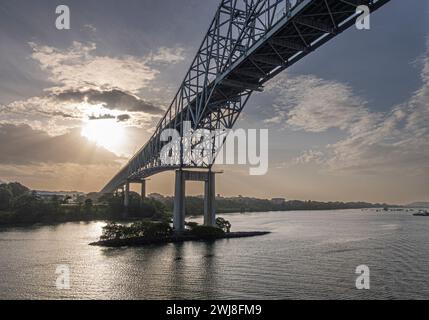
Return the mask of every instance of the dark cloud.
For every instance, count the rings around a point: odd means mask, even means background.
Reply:
[[[104,90],[89,89],[87,90],[68,90],[55,94],[55,97],[63,101],[68,101],[79,102],[86,101],[92,104],[102,104],[107,108],[113,110],[120,110],[132,112],[142,112],[152,114],[161,114],[164,112],[161,108],[134,95],[118,89]]]
[[[124,122],[128,121],[131,117],[130,115],[126,114],[120,114],[122,115],[118,115],[116,118],[118,122]]]
[[[105,114],[97,116],[93,115],[89,116],[89,120],[103,120],[116,119],[118,123],[119,122],[125,122],[132,118],[131,117],[131,116],[127,114],[121,114],[117,116],[116,116],[109,114]]]
[[[99,116],[95,116],[93,115],[89,116],[89,120],[104,120],[111,119],[115,119],[117,118],[113,115],[109,114],[104,114]]]
[[[81,136],[80,131],[76,129],[69,132],[63,135],[52,137],[45,132],[40,130],[35,130],[27,125],[4,124],[0,126],[0,164],[5,164],[22,165],[40,163],[70,163],[86,165],[93,164],[111,164],[120,158],[113,153],[101,147]]]
[[[59,111],[47,112],[48,111],[39,110],[40,113],[51,116],[56,116],[65,118],[70,119],[79,119],[79,117],[63,112]]]

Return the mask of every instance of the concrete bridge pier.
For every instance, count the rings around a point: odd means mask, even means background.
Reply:
[[[186,185],[186,181],[200,181],[205,183],[204,190],[204,226],[216,226],[215,199],[215,173],[211,171],[206,172],[200,171],[191,171],[177,170],[175,178],[175,192],[173,216],[173,227],[176,232],[183,232],[185,229],[185,207]]]
[[[141,193],[140,204],[140,208],[142,208],[145,200],[146,198],[146,180],[142,180],[141,183]]]
[[[129,195],[130,189],[130,184],[128,181],[125,185],[124,190],[124,217],[127,217],[129,212],[130,199]]]
[[[129,211],[130,203],[130,184],[133,183],[137,183],[141,184],[141,195],[140,206],[142,209],[144,201],[146,197],[146,180],[137,180],[135,181],[127,181],[125,185],[123,186],[122,187],[123,196],[124,210],[124,217],[127,217]]]
[[[175,178],[175,196],[174,200],[173,219],[173,229],[177,232],[183,232],[185,229],[185,186],[186,188],[185,181],[185,172],[182,170],[177,170]]]
[[[215,173],[211,172],[211,171],[207,173],[207,179],[205,180],[204,207],[204,225],[207,226],[216,226],[215,200]]]

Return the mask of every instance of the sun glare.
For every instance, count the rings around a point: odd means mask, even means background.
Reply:
[[[105,148],[113,152],[120,150],[121,145],[124,139],[124,127],[114,119],[108,119],[104,120],[91,120],[86,123],[83,127],[81,133],[85,137],[96,144]]]

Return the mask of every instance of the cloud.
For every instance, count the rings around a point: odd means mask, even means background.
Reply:
[[[122,115],[118,115],[116,118],[118,122],[125,122],[129,120],[130,120],[131,116],[127,114],[120,114]]]
[[[153,61],[161,61],[174,63],[180,60],[181,49],[174,49],[162,48],[155,54],[151,54],[140,58],[127,55],[112,57],[98,54],[95,43],[86,43],[74,42],[70,47],[62,49],[31,43],[32,52],[31,56],[47,74],[52,85],[44,90],[44,94],[23,100],[19,100],[0,106],[0,124],[30,125],[33,129],[44,131],[51,135],[62,135],[66,133],[72,128],[78,127],[89,118],[100,118],[104,115],[110,115],[128,126],[151,128],[164,111],[162,106],[155,104],[140,97],[137,91],[150,86],[152,81],[159,72],[153,65]]]
[[[292,77],[282,76],[270,85],[269,90],[277,94],[274,109],[274,116],[265,122],[280,125],[293,130],[299,130],[312,133],[318,133],[333,129],[341,130],[343,137],[339,137],[337,142],[327,145],[321,150],[307,150],[292,162],[296,164],[305,164],[312,163],[332,173],[369,174],[374,175],[387,174],[391,176],[410,176],[422,181],[429,181],[429,44],[428,50],[422,61],[422,69],[421,73],[422,85],[409,100],[399,105],[393,106],[390,112],[383,113],[371,112],[366,101],[358,97],[349,86],[336,82],[328,81],[312,76],[304,76]]]
[[[67,133],[69,129],[81,126],[83,122],[89,119],[100,119],[107,114],[112,118],[117,118],[118,122],[123,122],[127,121],[127,126],[135,126],[145,128],[151,128],[155,120],[161,116],[162,110],[137,98],[135,98],[115,92],[107,94],[93,90],[89,101],[86,96],[88,92],[72,91],[74,90],[64,91],[56,90],[56,93],[52,93],[41,97],[33,97],[26,100],[16,101],[6,106],[0,106],[0,123],[27,124],[33,128],[45,131],[52,135],[57,135]],[[130,101],[128,109],[126,101]],[[123,107],[124,111],[119,109]]]
[[[90,104],[95,105],[100,104],[107,109],[134,112],[141,112],[151,114],[161,114],[165,111],[159,107],[149,102],[147,102],[135,95],[117,89],[103,90],[90,89],[84,90],[73,90],[66,90],[53,94],[53,96],[61,101],[67,101],[77,103],[83,102],[84,101]]]
[[[119,122],[125,122],[131,119],[131,116],[127,114],[123,114],[116,116],[109,114],[104,114],[97,116],[93,115],[89,116],[89,120],[104,120],[115,119]]]
[[[16,125],[29,124],[33,129],[46,131],[49,135],[57,135],[66,133],[69,129],[81,126],[83,122],[89,118],[99,118],[107,114],[128,126],[152,128],[156,121],[164,112],[164,107],[142,98],[138,95],[145,89],[150,89],[154,85],[153,81],[159,72],[157,64],[162,63],[178,63],[184,59],[184,50],[180,48],[171,48],[161,47],[156,51],[142,57],[136,57],[128,55],[108,56],[99,54],[95,43],[73,42],[71,46],[66,48],[57,48],[31,42],[30,46],[32,50],[31,57],[47,75],[52,85],[44,90],[44,94],[23,100],[18,100],[0,107],[0,124],[11,123]],[[91,26],[84,26],[90,29]]]
[[[139,58],[127,55],[123,55],[116,57],[102,56],[96,54],[96,43],[89,43],[73,42],[71,47],[64,49],[41,45],[32,42],[30,45],[33,51],[31,57],[38,62],[42,70],[48,72],[49,76],[49,80],[63,87],[70,88],[96,87],[101,88],[117,88],[121,90],[136,93],[154,79],[159,72],[149,66],[147,58]]]
[[[45,163],[25,165],[4,165],[0,163],[0,176],[3,181],[18,181],[29,187],[38,190],[77,190],[87,192],[99,191],[102,186],[120,169],[121,165],[116,163],[110,164],[103,164],[85,165],[84,169],[81,165],[77,164],[63,163],[54,164],[50,163]]]
[[[101,120],[116,119],[116,117],[110,114],[104,114],[97,116],[93,115],[89,116],[89,120]]]
[[[370,173],[388,172],[398,175],[406,174],[429,181],[429,60],[429,49],[422,62],[423,66],[421,74],[422,85],[407,102],[393,107],[391,111],[383,116],[381,120],[363,130],[352,130],[347,138],[329,146],[333,154],[327,163],[329,167],[342,170],[363,171]]]
[[[298,157],[295,160],[295,164],[301,164],[316,163],[320,164],[323,163],[324,157],[324,153],[320,151],[311,150],[307,150]]]
[[[295,130],[304,130],[308,132],[323,132],[329,129],[336,128],[343,130],[353,130],[359,127],[366,127],[372,124],[367,121],[376,119],[377,115],[370,113],[366,106],[366,102],[355,95],[349,86],[332,81],[328,81],[309,75],[305,76],[291,77],[284,75],[269,84],[268,89],[278,96],[274,103],[275,116],[264,122],[278,124],[283,123],[289,128]]]
[[[156,52],[151,54],[151,61],[154,62],[163,63],[174,64],[185,60],[185,56],[184,54],[185,50],[182,48],[174,48],[160,47]]]
[[[51,136],[41,130],[34,130],[30,126],[26,125],[0,124],[0,164],[23,165],[42,163],[69,163],[82,165],[103,164],[111,164],[123,160],[111,152],[95,144],[82,137],[79,130],[73,130],[65,134],[57,136]]]
[[[90,24],[85,24],[82,29],[85,31],[87,31],[91,33],[96,33],[97,29],[96,27]]]

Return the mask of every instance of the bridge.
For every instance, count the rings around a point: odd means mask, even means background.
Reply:
[[[185,180],[201,181],[205,182],[205,204],[204,221],[205,225],[215,225],[215,173],[212,169],[217,150],[210,150],[213,156],[199,161],[184,159],[183,146],[174,151],[179,160],[176,164],[166,164],[161,157],[161,151],[168,142],[161,139],[161,133],[167,129],[174,129],[181,134],[181,146],[184,142],[185,123],[190,123],[193,130],[204,129],[214,132],[232,128],[253,92],[262,91],[265,83],[350,27],[354,25],[360,13],[357,8],[363,4],[373,12],[391,0],[222,0],[201,45],[174,99],[149,140],[112,179],[100,193],[113,193],[121,187],[124,191],[124,207],[128,208],[130,183],[138,183],[142,185],[142,200],[145,196],[146,178],[164,171],[175,170],[176,176],[173,226],[177,232],[184,231],[185,205]],[[191,145],[195,146],[198,142],[193,141]]]

